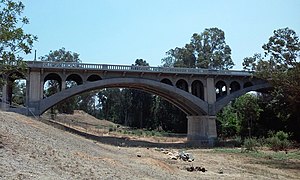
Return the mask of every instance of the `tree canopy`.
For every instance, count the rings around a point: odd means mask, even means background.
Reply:
[[[75,52],[69,51],[68,51],[63,47],[57,50],[51,51],[50,52],[48,55],[41,56],[40,59],[43,61],[60,62],[78,62],[80,63],[81,61],[79,57],[79,54]]]
[[[12,0],[0,0],[0,60],[0,74],[6,74],[11,71],[15,70],[24,71],[26,67],[22,60],[24,59],[19,54],[27,54],[31,53],[34,41],[37,41],[37,36],[27,33],[23,29],[24,25],[29,24],[29,20],[26,16],[22,16],[23,11],[25,7],[22,2],[16,2]]]
[[[278,119],[285,122],[287,130],[294,132],[294,136],[299,138],[300,132],[297,130],[300,126],[300,115],[299,111],[300,105],[300,62],[299,64],[300,56],[300,43],[299,38],[294,30],[287,28],[274,30],[273,35],[269,39],[262,47],[264,51],[264,55],[256,54],[252,57],[245,58],[243,63],[244,69],[253,70],[258,77],[268,80],[273,85],[274,89],[271,94],[268,106],[271,109]]]
[[[171,49],[166,53],[167,57],[163,58],[162,61],[164,64],[164,66],[171,67],[187,67],[196,68],[194,67],[220,70],[227,69],[231,69],[234,65],[234,64],[231,58],[231,48],[226,44],[225,39],[225,33],[221,29],[215,28],[209,28],[204,30],[201,34],[194,33],[191,38],[191,42],[187,44],[182,48],[176,47],[175,49]]]

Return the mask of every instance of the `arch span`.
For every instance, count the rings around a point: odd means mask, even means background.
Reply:
[[[208,103],[200,99],[185,91],[170,85],[160,82],[152,80],[135,78],[114,78],[112,79],[106,79],[99,81],[90,82],[64,90],[53,95],[53,96],[40,100],[39,104],[39,108],[37,114],[40,115],[53,106],[66,99],[75,95],[92,90],[100,89],[105,88],[131,88],[140,90],[154,94],[162,97],[179,108],[183,111],[188,115],[196,116],[201,115],[208,115]]]
[[[267,83],[263,83],[265,84],[260,84],[247,87],[234,92],[229,95],[228,95],[215,103],[215,113],[219,112],[219,111],[231,101],[247,93],[248,92],[253,91],[257,91],[259,90],[272,88],[271,84]]]

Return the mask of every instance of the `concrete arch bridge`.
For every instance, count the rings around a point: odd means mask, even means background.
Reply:
[[[215,115],[219,111],[231,101],[240,96],[250,91],[258,91],[270,88],[270,84],[263,80],[255,77],[251,73],[244,71],[220,70],[213,70],[194,68],[173,68],[157,67],[96,64],[70,63],[64,63],[33,61],[27,61],[28,67],[28,72],[26,78],[26,106],[36,115],[40,115],[50,108],[68,98],[81,93],[97,89],[108,88],[131,88],[140,90],[160,96],[176,106],[187,114],[188,122],[188,141],[192,142],[213,143],[217,137]],[[49,97],[45,98],[43,92],[45,82],[49,80],[56,80],[60,86],[60,92]],[[9,102],[11,98],[10,87],[5,84],[2,91],[4,100]],[[76,82],[77,86],[70,88],[66,88],[66,81],[71,81]]]

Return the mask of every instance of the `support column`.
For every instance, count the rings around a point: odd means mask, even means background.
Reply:
[[[39,72],[31,72],[29,73],[28,84],[28,93],[27,100],[26,100],[28,104],[27,103],[28,111],[28,115],[37,114],[38,114],[39,108],[39,102],[42,98],[43,94],[43,87],[40,86],[43,86],[41,82],[41,73]]]
[[[8,100],[7,95],[7,84],[5,83],[2,87],[2,98],[1,109],[5,110],[10,107],[9,106],[7,103],[7,98]]]
[[[60,91],[62,91],[66,89],[66,81],[62,81],[61,84]]]
[[[192,93],[192,88],[191,84],[188,84],[188,91],[191,95]]]
[[[212,78],[207,78],[207,82],[206,95],[207,102],[210,104],[212,104],[216,102],[216,93],[214,79]]]
[[[217,138],[216,121],[216,116],[187,116],[188,122],[188,126],[187,139],[189,143],[203,145],[213,146]]]

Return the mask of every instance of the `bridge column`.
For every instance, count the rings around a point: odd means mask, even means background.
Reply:
[[[28,78],[29,76],[27,83],[28,81],[28,85],[26,87],[28,88],[26,98],[27,98],[26,103],[27,101],[27,107],[30,109],[30,113],[35,113],[39,108],[39,102],[43,97],[43,81],[41,78],[41,73],[39,72],[32,72],[34,71],[30,72]],[[32,115],[28,113],[27,113],[30,115]]]
[[[205,101],[209,103],[210,104],[212,104],[216,102],[216,93],[214,79],[212,78],[207,78],[207,85],[205,89]]]
[[[193,144],[200,145],[204,145],[213,146],[217,138],[216,123],[216,116],[187,116],[188,122],[188,127],[187,138],[188,142]]]
[[[7,88],[7,84],[5,84],[7,83],[3,84],[2,89],[2,98],[1,109],[5,110],[10,107],[9,106],[7,103],[8,100],[7,95],[8,97],[7,93],[8,89]]]

